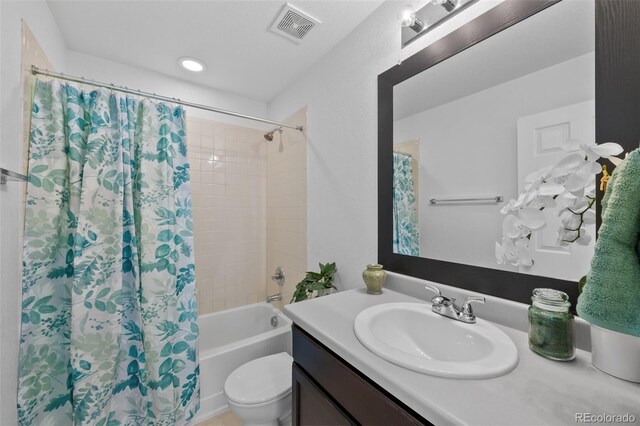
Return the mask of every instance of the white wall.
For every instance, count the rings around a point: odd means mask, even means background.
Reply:
[[[367,263],[374,263],[377,258],[377,75],[461,25],[498,4],[500,0],[484,0],[475,4],[404,49],[400,49],[400,30],[398,16],[406,1],[386,1],[336,47],[295,83],[269,103],[270,118],[281,119],[303,106],[308,106],[308,267],[316,269],[318,262],[337,261],[339,283],[344,289],[362,286],[361,273]]]
[[[432,198],[469,197],[503,195],[506,201],[517,196],[518,186],[517,153],[517,118],[593,99],[595,95],[595,55],[591,53],[521,77],[394,122],[394,141],[399,142],[411,139],[420,139],[420,175],[421,201],[420,230],[421,256],[430,258],[499,269],[514,270],[510,265],[497,266],[494,254],[494,242],[501,240],[503,215],[499,213],[500,207],[494,204],[476,205],[429,205],[427,200]],[[453,123],[451,117],[458,117]]]
[[[21,103],[22,95],[21,70],[21,19],[26,22],[46,52],[50,61],[56,68],[64,69],[66,61],[66,46],[45,1],[0,1],[0,8],[0,100],[0,166],[22,172],[23,159]],[[19,338],[21,289],[20,262],[21,242],[19,238],[21,225],[20,212],[21,192],[24,188],[24,184],[10,183],[0,187],[0,360],[0,423],[8,425],[17,424],[16,409],[17,361]]]
[[[117,62],[75,51],[69,51],[67,57],[67,68],[63,70],[71,75],[84,77],[99,81],[128,87],[161,95],[179,98],[183,100],[202,104],[255,116],[263,117],[267,115],[267,103],[250,99],[219,90],[196,84],[162,74]],[[262,129],[270,126],[261,123],[197,109],[187,107],[187,116],[191,116],[213,120],[224,123]]]

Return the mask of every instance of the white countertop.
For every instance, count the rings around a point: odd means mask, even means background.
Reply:
[[[353,331],[354,318],[364,309],[378,304],[396,302],[426,302],[386,288],[382,295],[370,295],[362,288],[285,306],[285,313],[298,325],[376,383],[435,425],[463,424],[474,425],[576,425],[576,413],[619,415],[630,414],[635,416],[635,424],[640,425],[640,385],[617,379],[601,372],[591,365],[591,353],[578,349],[576,359],[570,362],[555,362],[537,355],[528,349],[528,338],[525,332],[497,324],[514,342],[519,352],[519,364],[513,371],[499,378],[479,380],[445,379],[417,373],[392,364],[370,352],[358,341]]]

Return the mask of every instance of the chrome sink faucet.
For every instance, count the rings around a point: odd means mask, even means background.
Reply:
[[[472,308],[471,303],[485,303],[485,298],[480,296],[472,296],[466,297],[461,307],[455,303],[455,298],[450,299],[443,296],[438,288],[432,285],[427,284],[424,289],[432,291],[437,295],[431,299],[432,305],[432,311],[443,316],[466,323],[475,323],[476,319]]]

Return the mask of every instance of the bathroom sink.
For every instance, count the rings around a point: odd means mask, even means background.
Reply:
[[[359,341],[369,350],[384,359],[402,367],[421,373],[441,377],[463,379],[482,379],[498,377],[507,373],[514,369],[518,362],[518,352],[512,340],[502,331],[488,322],[478,318],[476,324],[468,324],[441,316],[431,311],[431,305],[424,303],[388,303],[371,307],[361,312],[354,321],[354,331]]]

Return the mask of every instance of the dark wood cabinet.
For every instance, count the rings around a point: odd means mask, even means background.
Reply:
[[[292,419],[293,425],[347,425],[351,424],[374,425],[431,425],[428,421],[384,390],[295,324],[293,330],[293,408]]]
[[[318,386],[313,381],[309,376],[294,363],[293,368],[293,424],[302,425],[316,425],[320,426],[329,425],[351,425],[356,423],[348,417],[326,393]]]

